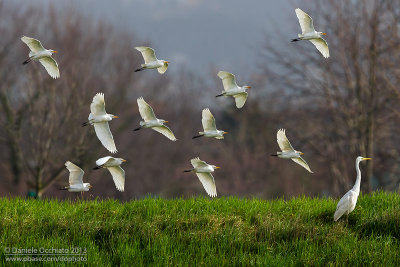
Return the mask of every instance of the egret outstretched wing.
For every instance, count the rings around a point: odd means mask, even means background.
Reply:
[[[113,180],[118,191],[124,192],[125,174],[124,170],[119,166],[114,166],[116,167],[107,167],[107,168],[110,172],[113,178]]]
[[[199,157],[197,157],[192,159],[191,158],[191,163],[193,167],[193,168],[197,169],[195,168],[203,168],[208,166],[209,165],[205,162],[199,159]]]
[[[313,173],[305,160],[301,157],[297,158],[291,158],[292,160],[306,169],[311,173]]]
[[[328,45],[325,39],[321,38],[317,38],[319,39],[310,39],[309,41],[313,43],[314,45],[325,58],[327,58],[331,55],[329,55],[329,50]]]
[[[151,62],[156,61],[157,61],[157,59],[155,55],[155,51],[151,48],[150,47],[146,47],[140,46],[142,47],[135,47],[135,49],[139,51],[142,55],[144,59],[146,65],[147,64]]]
[[[314,29],[313,22],[312,18],[306,13],[299,8],[296,8],[295,11],[297,16],[302,30],[302,34],[303,34],[316,31]]]
[[[196,173],[196,174],[201,182],[205,190],[210,197],[214,197],[217,196],[216,187],[215,182],[213,176],[209,173]]]
[[[176,141],[177,140],[172,131],[166,126],[165,125],[161,126],[153,127],[151,128],[158,132],[162,134],[168,138],[173,141]]]
[[[235,76],[231,73],[223,71],[219,71],[217,75],[218,75],[218,77],[222,79],[223,85],[225,91],[233,88],[237,88],[236,80]]]
[[[69,185],[72,186],[77,185],[77,184],[81,185],[83,184],[83,180],[84,172],[81,168],[69,161],[68,160],[65,164],[65,165],[69,172]]]
[[[98,116],[104,115],[106,114],[105,105],[104,94],[102,93],[97,93],[93,98],[92,102],[90,106],[91,113]]]
[[[139,105],[139,110],[140,114],[144,121],[147,121],[156,120],[156,117],[152,108],[148,103],[144,101],[143,97],[141,97],[137,99],[138,107]]]
[[[204,131],[215,131],[217,130],[216,126],[215,119],[211,112],[208,108],[204,109],[203,108],[202,115],[202,124]]]
[[[235,100],[237,108],[242,108],[244,105],[247,99],[248,95],[247,91],[242,93],[234,95]]]
[[[45,48],[44,48],[39,40],[25,36],[22,36],[21,39],[27,46],[28,44],[29,49],[33,52],[39,52],[45,50]]]
[[[165,64],[161,67],[157,68],[158,72],[161,74],[165,73],[168,67],[168,63],[163,63]]]
[[[108,156],[101,158],[96,161],[96,165],[99,166],[101,166],[108,162],[109,160],[113,158],[114,157]]]
[[[50,76],[55,79],[60,77],[60,74],[57,62],[50,56],[46,56],[48,57],[43,57],[39,59],[39,62],[43,65]]]
[[[98,138],[101,142],[104,147],[112,153],[116,153],[117,151],[111,130],[110,130],[108,122],[101,122],[99,123],[95,123],[93,124],[96,134]]]
[[[283,152],[290,151],[294,151],[294,150],[287,137],[286,138],[285,129],[279,129],[277,133],[277,141],[280,148]]]

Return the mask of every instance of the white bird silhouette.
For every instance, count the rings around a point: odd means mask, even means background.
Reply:
[[[228,133],[228,132],[217,130],[216,126],[215,119],[211,112],[208,108],[204,108],[202,112],[202,124],[204,131],[205,132],[199,132],[199,135],[193,137],[192,139],[204,136],[207,137],[212,137],[218,139],[224,139],[223,135]]]
[[[112,176],[116,187],[119,191],[123,192],[124,190],[125,177],[125,173],[123,169],[122,169],[120,165],[124,162],[126,162],[126,160],[121,158],[115,158],[110,156],[106,156],[97,160],[96,163],[97,166],[92,169],[97,169],[104,168],[108,169]]]
[[[219,71],[217,75],[221,79],[222,79],[224,90],[221,94],[220,94],[215,97],[226,96],[230,96],[234,97],[236,103],[236,107],[241,109],[244,105],[248,96],[247,89],[251,88],[251,86],[247,86],[247,85],[240,87],[237,85],[235,76],[231,73],[223,71]]]
[[[169,62],[164,60],[158,60],[156,57],[155,52],[152,48],[148,47],[144,47],[142,46],[140,47],[136,47],[134,48],[140,52],[141,52],[145,62],[145,64],[141,64],[141,68],[135,70],[135,72],[141,71],[145,69],[157,69],[160,74],[163,74],[167,70]]]
[[[191,159],[191,163],[193,167],[193,169],[183,171],[186,172],[195,172],[203,186],[205,190],[210,197],[214,197],[217,196],[216,187],[215,183],[214,178],[211,173],[216,169],[221,168],[214,165],[210,165],[196,157],[196,158]]]
[[[88,183],[83,183],[83,180],[84,172],[81,168],[69,161],[68,160],[65,164],[65,165],[69,172],[69,186],[68,186],[62,189],[68,190],[70,192],[82,192],[89,191],[89,189],[93,187]]]

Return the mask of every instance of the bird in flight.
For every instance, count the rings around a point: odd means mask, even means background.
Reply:
[[[226,96],[230,96],[234,97],[236,103],[236,107],[241,109],[244,105],[248,96],[247,89],[251,88],[251,86],[247,86],[247,85],[240,87],[237,85],[235,76],[231,73],[223,71],[219,71],[217,75],[222,80],[224,89],[221,94],[220,94],[215,97]]]
[[[141,97],[137,99],[140,114],[143,120],[144,121],[140,121],[140,127],[139,127],[133,130],[137,131],[143,128],[151,128],[156,131],[162,134],[168,138],[173,141],[177,140],[173,133],[169,128],[163,124],[168,122],[168,121],[161,119],[157,119],[152,108],[143,98],[144,97]]]
[[[205,132],[199,132],[199,135],[192,137],[192,139],[198,138],[203,136],[208,137],[212,137],[218,139],[224,139],[224,134],[227,134],[228,132],[217,130],[216,126],[215,119],[211,112],[208,108],[204,108],[202,112],[202,124],[204,131]]]
[[[43,65],[50,76],[55,79],[60,77],[60,74],[57,62],[52,58],[52,54],[57,52],[57,51],[49,49],[45,49],[42,45],[40,41],[36,39],[24,36],[22,36],[21,39],[29,48],[31,50],[29,53],[29,58],[22,63],[25,65],[32,61],[32,60],[37,61],[37,60]]]
[[[117,190],[122,192],[124,191],[125,177],[125,172],[121,167],[120,165],[124,162],[126,162],[126,160],[121,158],[115,158],[110,156],[106,156],[106,157],[101,158],[96,161],[96,165],[97,165],[94,169],[106,168],[111,174]]]
[[[302,33],[298,34],[298,38],[290,40],[294,42],[302,40],[309,40],[319,51],[325,58],[329,58],[329,49],[326,40],[321,37],[322,35],[326,35],[326,33],[320,32],[315,31],[312,18],[306,13],[300,9],[298,7],[295,11],[299,21],[301,27]]]
[[[282,151],[272,155],[270,156],[276,156],[280,158],[288,159],[292,159],[292,160],[306,169],[311,173],[313,173],[305,160],[300,156],[304,154],[305,153],[296,150],[293,148],[285,134],[285,129],[279,129],[277,133],[277,141],[279,146]]]
[[[183,171],[186,172],[193,172],[197,175],[205,190],[210,197],[216,197],[217,195],[216,187],[215,183],[214,178],[211,173],[216,169],[221,168],[214,165],[210,165],[196,157],[196,158],[191,159],[191,163],[193,167],[193,169]]]
[[[103,93],[97,93],[93,98],[93,100],[90,106],[91,113],[89,114],[88,121],[83,123],[82,126],[93,125],[97,136],[100,141],[104,147],[112,153],[116,153],[117,151],[113,137],[113,136],[109,127],[109,123],[113,118],[117,118],[119,117],[112,114],[107,114],[105,108],[105,102]]]
[[[357,174],[357,178],[355,184],[352,189],[347,192],[340,200],[337,205],[336,212],[335,210],[334,217],[334,221],[336,221],[345,214],[347,215],[347,220],[348,218],[348,214],[352,212],[355,208],[360,191],[361,176],[361,172],[359,166],[360,162],[363,161],[367,160],[371,160],[371,158],[366,158],[360,156],[356,158],[356,163],[355,165]]]
[[[69,172],[69,186],[62,188],[62,190],[67,190],[70,192],[84,192],[89,191],[89,189],[93,187],[88,183],[83,183],[83,180],[84,172],[81,168],[69,161],[68,160],[65,164],[65,165]]]
[[[135,72],[141,71],[145,69],[157,69],[160,74],[164,74],[166,71],[168,67],[169,62],[164,60],[158,60],[156,57],[155,52],[152,48],[140,46],[141,47],[136,47],[134,48],[140,52],[141,52],[145,62],[144,64],[141,64],[141,68],[135,70]]]

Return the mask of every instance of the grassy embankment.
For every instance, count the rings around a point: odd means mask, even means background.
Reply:
[[[83,201],[33,200],[0,198],[0,263],[6,264],[5,248],[54,248],[58,249],[76,247],[86,248],[88,264],[96,266],[135,265],[253,265],[343,265],[365,265],[400,266],[400,195],[393,193],[378,192],[371,195],[361,196],[355,210],[349,217],[348,224],[344,218],[334,224],[332,217],[338,200],[300,197],[287,200],[280,199],[271,201],[255,199],[241,199],[233,197],[216,199],[200,198],[170,200],[149,198],[123,203],[114,200],[96,201]]]

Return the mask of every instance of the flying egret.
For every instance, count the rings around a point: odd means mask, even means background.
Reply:
[[[205,132],[199,132],[199,135],[192,137],[192,139],[193,139],[204,136],[207,137],[213,137],[217,139],[224,139],[223,135],[228,133],[228,132],[217,130],[216,126],[215,119],[211,112],[208,108],[204,108],[202,112],[202,124],[204,131]]]
[[[63,190],[67,190],[70,192],[84,192],[89,191],[89,189],[93,187],[88,183],[83,183],[83,178],[84,172],[81,168],[69,161],[68,160],[65,164],[65,165],[69,172],[69,186],[62,188]]]
[[[110,130],[108,122],[114,118],[118,118],[118,116],[106,113],[105,106],[104,93],[97,93],[94,97],[92,102],[90,106],[91,113],[89,114],[88,121],[83,123],[82,126],[93,125],[97,136],[100,141],[104,147],[112,153],[116,153],[117,151],[114,141],[113,136]]]
[[[237,108],[242,108],[244,105],[248,96],[247,89],[251,88],[251,86],[247,86],[247,85],[240,87],[237,85],[235,76],[231,73],[223,71],[219,71],[217,75],[221,79],[222,79],[224,90],[221,94],[220,94],[215,97],[226,96],[231,96],[235,98],[235,100]]]
[[[313,173],[305,160],[300,156],[304,154],[305,153],[298,151],[294,150],[294,149],[287,138],[285,133],[285,129],[279,129],[277,133],[277,141],[279,146],[282,151],[272,155],[270,156],[276,156],[280,158],[289,159],[291,159],[306,169],[311,173]]]
[[[212,171],[213,173],[215,169],[219,168],[221,168],[214,165],[210,165],[196,157],[196,158],[191,159],[191,163],[193,167],[193,169],[183,171],[186,172],[195,172],[202,184],[205,190],[210,197],[214,197],[217,196],[216,187],[215,183],[214,178],[211,173]]]
[[[348,216],[348,214],[352,212],[355,208],[360,191],[361,173],[359,166],[360,162],[363,161],[367,160],[371,160],[373,158],[365,158],[360,156],[356,158],[356,163],[355,165],[357,174],[357,178],[355,184],[352,189],[345,194],[340,200],[337,205],[336,212],[335,210],[334,217],[334,221],[336,221],[345,214]]]
[[[157,69],[160,74],[161,74],[165,73],[168,67],[169,62],[164,60],[158,60],[156,57],[155,52],[152,48],[148,47],[136,47],[134,48],[140,52],[141,52],[145,62],[145,64],[141,64],[141,68],[135,70],[135,72],[141,71],[145,69]]]
[[[295,11],[299,21],[302,30],[302,34],[298,34],[298,38],[290,40],[294,42],[302,40],[308,40],[314,44],[314,45],[325,58],[329,58],[329,50],[328,45],[325,39],[322,38],[321,35],[326,35],[326,33],[320,32],[315,31],[313,24],[313,21],[311,17],[303,11],[301,9],[297,8]]]
[[[111,174],[113,178],[113,180],[117,189],[118,190],[122,192],[124,191],[125,176],[125,172],[124,171],[120,166],[123,162],[126,162],[126,160],[121,158],[115,158],[110,156],[106,156],[97,160],[96,163],[97,166],[93,169],[107,168]]]
[[[43,65],[50,76],[55,79],[60,77],[60,75],[58,65],[56,61],[51,57],[53,53],[57,53],[57,51],[49,49],[45,49],[42,45],[40,41],[36,39],[24,36],[22,36],[21,39],[28,46],[31,51],[29,53],[29,58],[23,62],[24,65],[27,64],[33,60],[39,60],[39,62]]]
[[[173,141],[177,140],[173,133],[168,127],[163,124],[168,122],[168,121],[161,119],[157,119],[152,108],[149,104],[144,101],[143,97],[141,97],[137,99],[140,114],[144,121],[140,121],[140,127],[139,127],[133,130],[137,131],[143,128],[151,128],[156,131],[162,134],[168,138]]]

